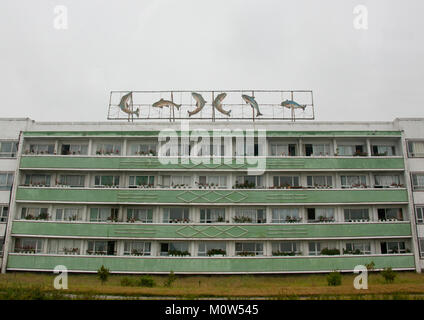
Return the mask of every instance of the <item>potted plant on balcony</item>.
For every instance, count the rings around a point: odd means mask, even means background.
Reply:
[[[224,256],[226,255],[226,251],[222,249],[211,249],[207,251],[207,255],[210,256]]]
[[[254,252],[244,251],[240,251],[242,252],[237,252],[237,255],[246,257],[249,256],[255,256],[255,253]]]

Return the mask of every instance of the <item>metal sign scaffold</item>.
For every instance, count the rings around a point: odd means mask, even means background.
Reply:
[[[269,120],[314,120],[314,112],[313,92],[309,90],[202,90],[193,91],[175,90],[173,91],[111,91],[108,112],[108,120],[126,120],[130,121],[143,120],[164,120],[171,121],[192,119],[213,121],[222,120],[248,120],[252,121]]]

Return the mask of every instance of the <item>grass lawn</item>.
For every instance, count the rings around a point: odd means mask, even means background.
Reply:
[[[110,275],[108,280],[102,285],[96,274],[69,274],[68,283],[69,288],[66,293],[79,295],[80,298],[89,298],[95,295],[109,295],[124,296],[190,298],[215,297],[236,298],[245,298],[249,297],[283,299],[377,299],[385,298],[405,299],[424,299],[424,275],[411,272],[398,272],[393,283],[386,283],[380,273],[369,273],[368,290],[356,290],[353,286],[354,274],[342,274],[342,285],[333,287],[327,285],[327,274],[301,275],[267,275],[189,276],[177,275],[174,283],[169,288],[163,285],[169,276],[163,275],[151,276],[155,282],[155,287],[121,286],[121,279],[126,278],[135,281],[142,276],[128,275]],[[29,292],[35,288],[41,292],[57,292],[53,287],[54,274],[42,273],[12,272],[0,275],[0,299],[3,292],[3,298],[13,298],[13,295],[4,295],[6,291],[10,292],[16,289]]]

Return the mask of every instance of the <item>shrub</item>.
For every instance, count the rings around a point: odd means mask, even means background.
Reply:
[[[98,268],[97,274],[103,285],[106,281],[107,281],[110,274],[109,269],[105,268],[103,264],[99,269]]]
[[[147,275],[143,275],[145,276],[141,276],[139,280],[139,286],[146,287],[154,287],[155,285],[154,279],[151,276]]]
[[[336,271],[333,271],[327,275],[327,281],[329,286],[337,286],[341,285],[341,276],[340,272]]]
[[[173,271],[171,270],[168,276],[168,277],[164,283],[164,286],[167,287],[171,287],[173,283],[174,281],[175,283],[176,277]]]
[[[387,267],[389,268],[384,268],[384,269],[381,273],[387,284],[388,283],[392,283],[394,280],[396,276],[396,274],[392,269],[391,267]]]
[[[121,279],[121,286],[135,286],[135,284],[133,280],[134,279],[132,279],[128,277],[125,277]]]
[[[368,271],[373,271],[375,267],[375,264],[372,260],[370,263],[365,265]]]

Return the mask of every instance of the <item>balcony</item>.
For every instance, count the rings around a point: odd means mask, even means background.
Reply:
[[[341,203],[345,204],[372,203],[408,203],[407,189],[320,189],[310,190],[306,189],[262,190],[228,189],[224,190],[172,189],[146,189],[142,191],[135,189],[119,189],[109,188],[103,189],[81,188],[17,187],[16,202],[40,202],[81,203],[102,203],[161,204],[228,204],[261,204],[284,203],[288,204],[297,203],[329,203],[336,204]]]
[[[38,156],[22,156],[20,164],[20,169],[106,169],[115,170],[138,169],[142,170],[147,169],[170,170],[174,169],[189,170],[245,170],[249,168],[258,168],[258,161],[264,161],[265,170],[366,170],[380,169],[393,170],[404,170],[404,162],[403,157],[255,157],[245,158],[241,164],[234,159],[221,160],[217,163],[213,163],[212,159],[207,163],[200,163],[187,160],[187,163],[182,163],[181,159],[169,157],[170,163],[166,164],[162,164],[157,157],[138,157],[100,156],[61,156],[42,155]]]
[[[116,223],[63,222],[25,221],[14,220],[12,227],[12,235],[55,236],[59,237],[68,236],[109,238],[175,239],[268,239],[272,238],[285,239],[332,238],[377,237],[391,236],[411,237],[411,228],[409,222],[351,223],[283,224],[279,225],[275,224],[220,224],[216,225],[206,224],[138,224]]]
[[[168,273],[172,270],[177,273],[274,273],[297,272],[329,272],[334,270],[351,271],[358,265],[365,265],[374,262],[377,270],[390,267],[396,270],[415,270],[414,256],[410,254],[394,255],[382,255],[323,257],[243,257],[239,258],[217,257],[198,258],[188,257],[115,257],[107,256],[37,255],[15,254],[11,253],[8,257],[7,270],[52,271],[58,265],[65,265],[69,271],[81,271],[96,272],[102,264],[114,273],[130,272],[139,273]]]

